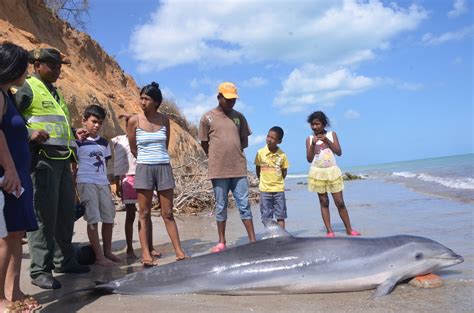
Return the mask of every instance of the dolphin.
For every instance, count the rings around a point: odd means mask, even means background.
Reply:
[[[240,295],[284,294],[342,292],[375,289],[374,297],[388,295],[399,282],[418,275],[422,275],[463,262],[463,257],[442,245],[428,238],[405,235],[375,238],[353,237],[342,237],[330,238],[314,237],[310,238],[294,237],[281,230],[271,233],[269,237],[259,241],[230,248],[218,253],[208,254],[147,269],[104,284],[96,285],[95,290],[107,293],[128,294],[181,294],[186,293]]]

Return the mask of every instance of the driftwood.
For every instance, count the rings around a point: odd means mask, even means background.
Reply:
[[[203,211],[213,211],[215,204],[214,195],[211,182],[207,177],[207,160],[198,159],[190,157],[188,163],[173,168],[173,173],[175,178],[176,186],[174,190],[174,213],[196,214]],[[256,177],[250,172],[248,176],[250,188],[249,195],[249,201],[252,203],[258,202],[258,190],[254,189]],[[235,208],[235,202],[231,194],[229,196],[229,208]]]
[[[214,198],[211,181],[207,179],[207,161],[189,157],[189,163],[172,168],[175,179],[176,185],[174,192],[174,206],[176,213],[196,213],[214,208]]]

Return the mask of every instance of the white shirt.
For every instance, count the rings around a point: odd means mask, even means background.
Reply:
[[[135,175],[136,164],[136,160],[132,154],[130,148],[128,139],[126,135],[120,135],[111,139],[113,144],[114,154],[114,176]]]

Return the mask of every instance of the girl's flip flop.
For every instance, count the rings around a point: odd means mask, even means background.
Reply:
[[[361,233],[355,230],[352,230],[350,234],[350,236],[361,236]]]
[[[219,242],[216,246],[211,249],[212,253],[215,253],[220,252],[226,249],[226,245],[223,243]]]

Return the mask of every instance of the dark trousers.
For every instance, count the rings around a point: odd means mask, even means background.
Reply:
[[[32,178],[34,187],[34,205],[38,223],[39,229],[36,231],[28,233],[28,241],[31,260],[30,271],[30,275],[33,279],[44,273],[50,273],[56,267],[64,270],[78,265],[72,244],[73,229],[75,218],[75,208],[74,185],[69,160],[54,160],[40,156],[32,174]]]

